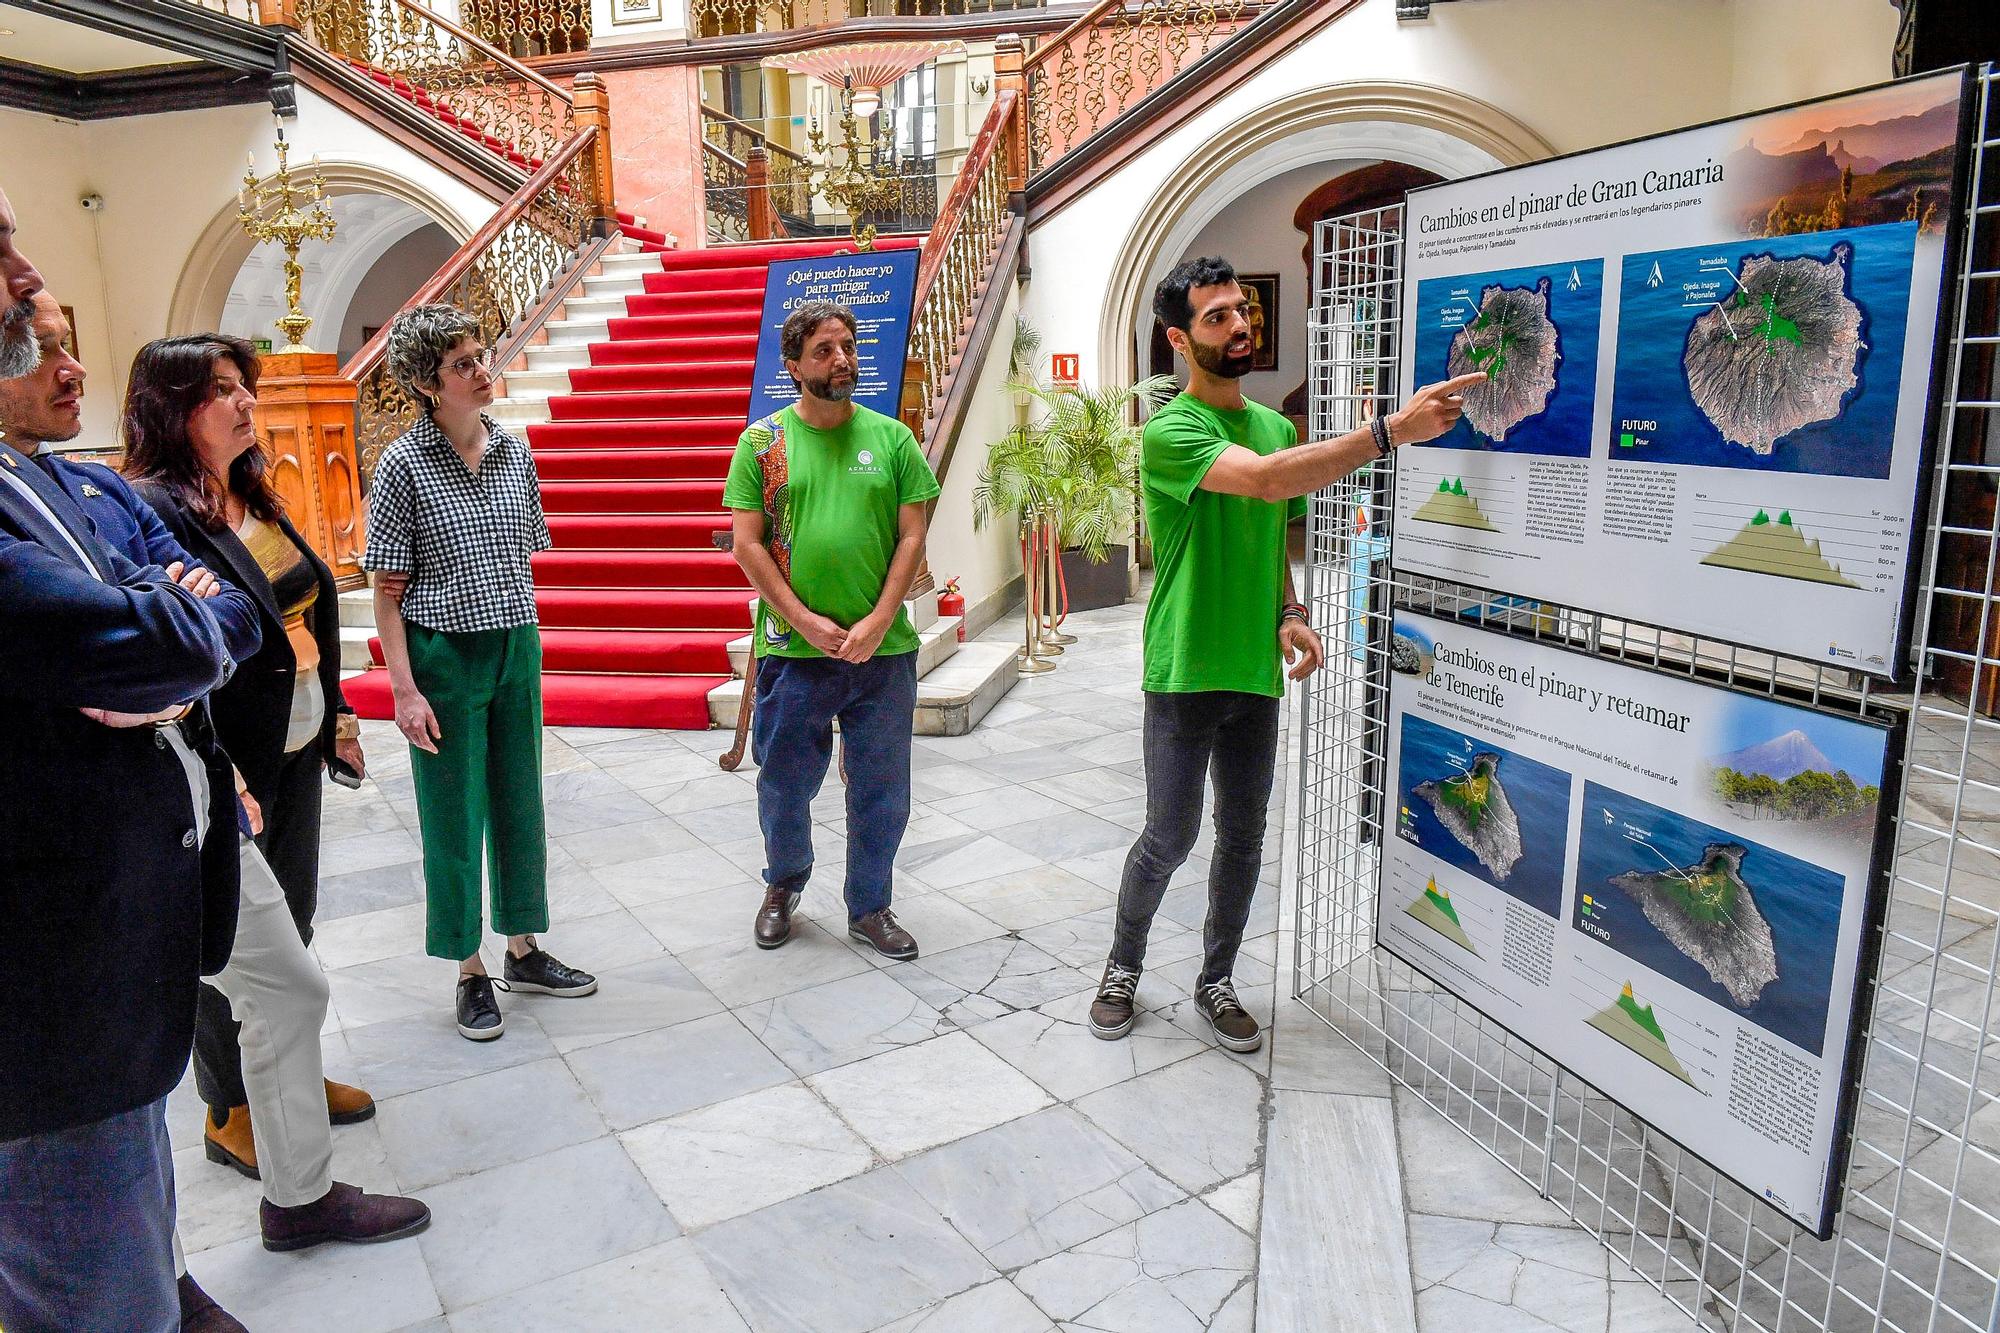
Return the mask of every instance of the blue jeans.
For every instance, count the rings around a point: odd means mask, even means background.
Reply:
[[[180,1318],[172,1243],[175,1217],[173,1168],[163,1099],[86,1125],[0,1143],[0,1326],[8,1333],[99,1333],[178,1333]]]
[[[757,784],[768,885],[801,890],[813,867],[811,802],[817,796],[831,760],[834,719],[840,722],[847,772],[847,865],[845,900],[851,922],[889,905],[892,893],[893,863],[910,815],[912,728],[916,694],[916,652],[877,657],[858,665],[821,658],[766,657],[758,661],[751,754],[760,767]]]

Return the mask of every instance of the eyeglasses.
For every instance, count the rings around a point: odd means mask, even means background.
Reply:
[[[495,363],[494,353],[489,349],[473,357],[465,357],[448,364],[446,369],[463,379],[469,381],[473,379],[476,371],[490,376],[493,372]]]

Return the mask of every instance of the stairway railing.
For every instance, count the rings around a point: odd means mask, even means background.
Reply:
[[[725,165],[730,160],[741,166],[750,160],[752,148],[762,146],[767,153],[767,187],[773,207],[782,216],[808,220],[812,217],[811,161],[793,150],[771,142],[758,128],[703,103],[700,108],[703,141],[721,151],[722,159],[704,154],[704,184],[707,191],[734,188],[742,184]],[[715,201],[710,201],[711,215],[716,209]],[[715,167],[718,174],[711,174],[706,168]],[[732,215],[739,210],[725,207]]]
[[[1253,15],[1257,7],[1248,0],[1103,0],[1037,49],[1026,59],[1028,171],[1044,169],[1196,61]]]
[[[595,230],[590,176],[599,128],[588,125],[554,152],[535,172],[412,298],[408,304],[448,303],[477,318],[486,344],[494,349],[536,312],[563,279],[577,277],[596,252],[585,253]],[[386,328],[378,333],[341,368],[341,375],[359,386],[356,439],[362,475],[370,478],[380,451],[417,420],[421,408],[386,371]]]
[[[340,59],[369,81],[392,80],[388,94],[402,97],[422,111],[456,128],[527,175],[577,134],[576,109],[570,94],[460,25],[411,0],[283,0],[300,34],[312,45]]]
[[[724,148],[705,138],[701,143],[704,183],[705,228],[709,239],[723,241],[746,241],[752,239],[751,220],[752,202],[750,175],[747,164]]]
[[[1018,147],[1022,128],[1019,88],[1006,86],[1004,69],[1000,89],[926,241],[916,280],[910,355],[917,399],[907,413],[935,468],[942,461],[951,441],[932,437],[952,373],[971,337],[979,300],[996,275],[996,263],[1015,218],[1011,197],[1019,187]]]

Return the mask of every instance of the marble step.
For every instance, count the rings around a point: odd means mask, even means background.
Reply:
[[[496,399],[487,412],[497,423],[517,433],[526,426],[546,423],[551,420],[547,397],[521,399],[507,397]]]
[[[564,323],[575,321],[592,321],[603,322],[613,318],[623,318],[626,314],[626,296],[619,294],[604,295],[587,294],[567,297],[563,303]]]
[[[579,368],[587,367],[591,364],[589,346],[581,343],[573,344],[534,343],[525,348],[525,369],[531,371]]]
[[[568,368],[559,366],[548,368],[534,368],[510,371],[504,376],[508,400],[545,400],[549,397],[571,393],[571,386]],[[587,364],[588,347],[575,349],[584,354],[585,360],[581,364]]]
[[[544,327],[549,345],[586,347],[590,344],[608,340],[610,314],[598,314],[587,317],[578,317],[571,313],[562,319],[549,321]]]
[[[644,293],[644,274],[642,270],[628,273],[620,272],[607,274],[597,273],[586,275],[579,285],[582,297],[592,297],[625,296]]]

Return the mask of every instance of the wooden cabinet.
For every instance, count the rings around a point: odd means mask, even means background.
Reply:
[[[365,542],[360,483],[354,434],[357,386],[340,376],[338,358],[327,353],[265,355],[258,387],[257,430],[270,459],[272,483],[284,499],[291,522],[330,566],[342,586],[359,586],[363,578],[359,563]]]

